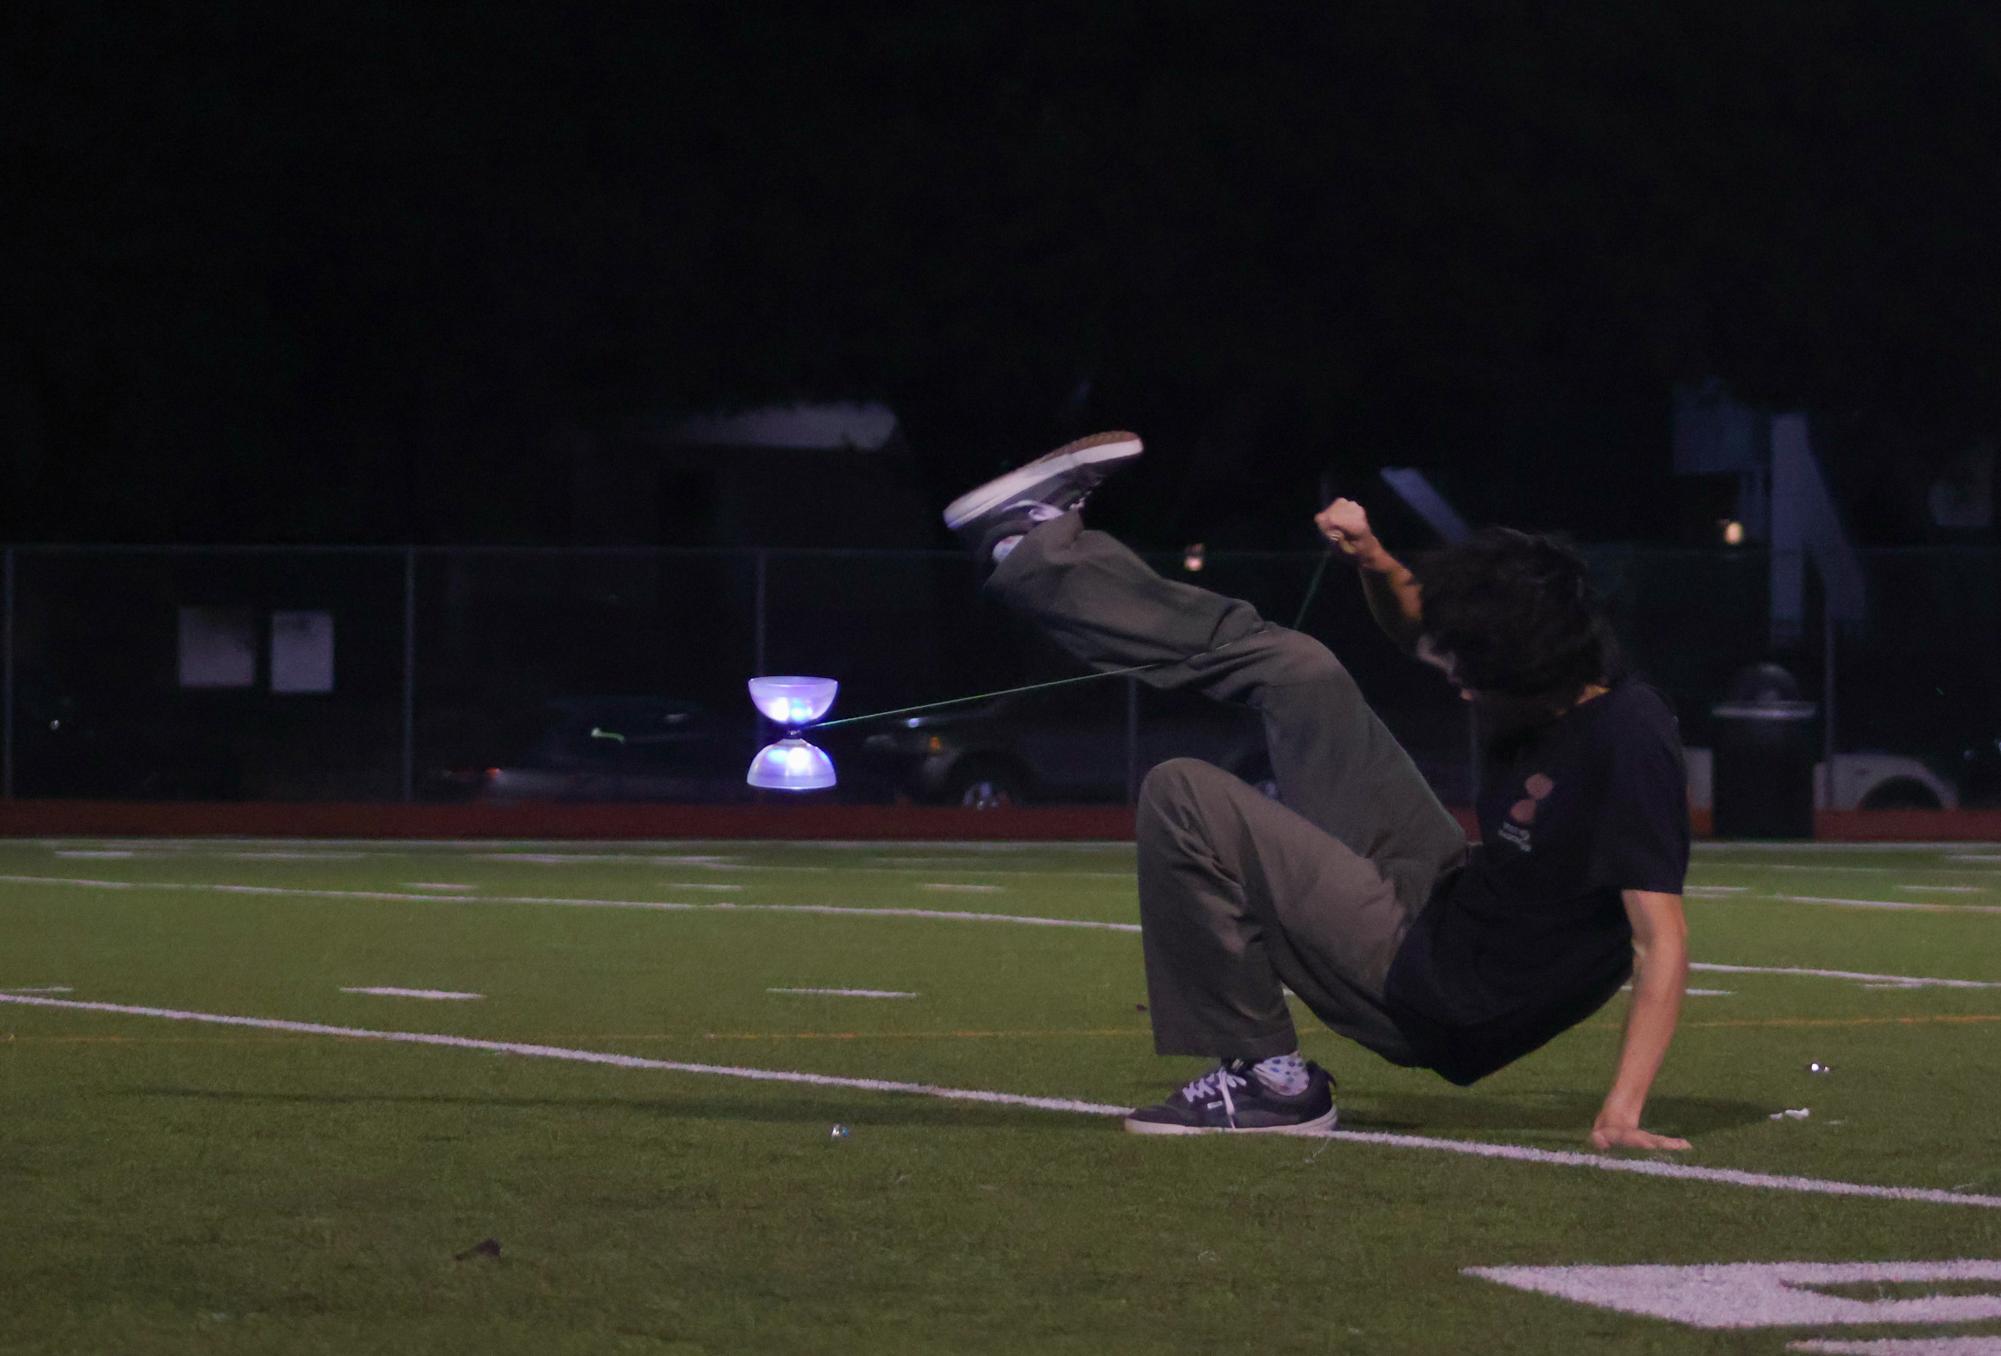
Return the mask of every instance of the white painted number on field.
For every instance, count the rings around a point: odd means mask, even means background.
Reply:
[[[1816,1263],[1748,1263],[1681,1266],[1656,1265],[1469,1268],[1466,1273],[1519,1289],[1598,1307],[1713,1329],[1794,1326],[1959,1324],[2001,1319],[2001,1261],[1964,1259],[1934,1262]],[[1897,1287],[1913,1294],[1859,1297],[1868,1287]]]

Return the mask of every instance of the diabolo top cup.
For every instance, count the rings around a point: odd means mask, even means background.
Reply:
[[[831,707],[838,691],[837,679],[794,675],[755,677],[747,680],[752,702],[762,714],[775,723],[795,731],[822,718]]]

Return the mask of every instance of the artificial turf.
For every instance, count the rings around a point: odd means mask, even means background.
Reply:
[[[0,1352],[1358,1351],[1784,1352],[1791,1341],[2001,1337],[2001,1320],[1932,1328],[1704,1330],[1523,1293],[1464,1273],[1500,1265],[2001,1259],[2001,1208],[1788,1192],[1332,1139],[1134,1138],[1103,1116],[0,1002]],[[1130,932],[879,914],[755,910],[773,904],[1134,922],[1131,846],[133,842],[0,843],[0,987],[17,995],[526,1043],[708,1065],[808,1072],[1119,1104],[1152,1101],[1200,1066],[1151,1055],[1137,937]],[[1648,1121],[1696,1142],[1679,1161],[1715,1168],[2000,1196],[2001,853],[1990,846],[1846,850],[1718,845],[1699,849],[1689,908],[1697,962],[1997,982],[1995,988],[1902,987],[1797,974],[1698,972],[1671,1058]],[[1583,1027],[1470,1091],[1384,1064],[1301,1018],[1304,1049],[1336,1072],[1344,1128],[1577,1151],[1616,1053],[1618,1002]],[[433,1001],[342,992],[375,985],[481,994],[479,1000]],[[907,992],[897,1000],[770,992],[815,986]]]

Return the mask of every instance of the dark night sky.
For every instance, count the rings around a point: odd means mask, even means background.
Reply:
[[[902,413],[926,492],[939,501],[999,462],[1099,425],[1139,427],[1157,455],[1153,480],[1117,508],[1141,539],[1289,546],[1320,485],[1357,488],[1383,462],[1431,467],[1477,516],[1569,527],[1585,537],[1669,537],[1678,520],[1667,464],[1668,393],[1673,382],[1717,373],[1747,400],[1810,408],[1846,432],[1847,484],[1905,478],[2001,428],[2001,289],[1991,211],[2001,175],[2001,9],[1982,3],[1339,4],[839,7],[379,3],[129,6],[72,0],[10,5],[0,17],[9,315],[0,336],[1,540],[562,541],[563,439],[657,413],[801,398],[883,399]]]

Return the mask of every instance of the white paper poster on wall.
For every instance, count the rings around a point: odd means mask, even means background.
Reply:
[[[179,685],[188,688],[229,688],[253,686],[256,678],[256,642],[253,612],[245,608],[191,606],[178,609]]]
[[[331,612],[315,610],[273,611],[271,618],[271,647],[270,686],[274,693],[331,693],[334,689],[334,621]]]

